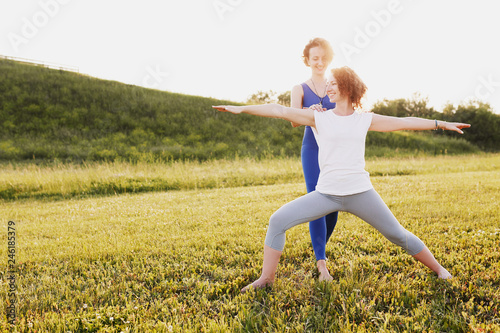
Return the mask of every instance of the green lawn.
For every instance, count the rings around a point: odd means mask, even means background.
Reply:
[[[380,159],[367,161],[374,186],[402,224],[422,239],[439,260],[455,277],[450,281],[441,281],[430,271],[354,216],[343,213],[327,247],[328,264],[335,281],[319,284],[307,224],[289,230],[276,284],[271,288],[241,295],[239,290],[259,276],[268,217],[282,205],[305,192],[299,160],[254,161],[250,160],[148,165],[113,164],[32,166],[28,165],[5,165],[0,172],[0,191],[12,190],[0,203],[0,212],[5,244],[1,249],[0,328],[6,332],[9,328],[6,315],[8,285],[7,274],[7,221],[16,221],[17,331],[106,332],[319,332],[380,332],[500,331],[500,154],[410,159]],[[168,191],[166,184],[178,184]]]

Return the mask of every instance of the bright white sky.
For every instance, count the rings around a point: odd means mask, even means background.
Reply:
[[[301,56],[304,45],[313,37],[322,37],[330,41],[336,54],[331,67],[348,65],[358,72],[369,88],[367,106],[381,99],[409,98],[416,92],[429,99],[431,105],[440,111],[447,102],[458,103],[472,98],[490,103],[500,114],[500,23],[496,1],[433,0],[316,0],[302,1],[280,0],[99,0],[0,0],[0,55],[24,58],[78,67],[80,72],[101,78],[181,93],[239,101],[260,90],[286,91],[309,78],[310,70],[302,64]]]

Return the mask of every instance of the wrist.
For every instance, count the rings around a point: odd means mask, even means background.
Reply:
[[[444,126],[446,122],[445,121],[441,121],[435,120],[435,125],[434,130],[442,129],[446,126]]]

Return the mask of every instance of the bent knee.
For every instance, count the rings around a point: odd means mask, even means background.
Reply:
[[[286,230],[284,227],[285,223],[283,218],[281,218],[279,214],[274,213],[269,220],[269,224],[266,236],[265,243],[268,246],[278,251],[282,251],[284,247],[286,236]]]
[[[286,222],[284,218],[280,212],[278,211],[271,215],[271,216],[269,220],[269,229],[272,229],[278,231],[283,232],[285,231],[284,227]]]

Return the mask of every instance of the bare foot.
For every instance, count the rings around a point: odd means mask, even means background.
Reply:
[[[325,271],[320,272],[319,279],[319,281],[326,281],[328,282],[333,281],[333,277],[331,276],[327,270]]]
[[[451,279],[453,277],[445,268],[441,268],[439,272],[438,273],[438,278],[443,279]]]
[[[326,264],[326,260],[318,260],[317,263],[317,267],[320,274],[319,277],[319,281],[332,281],[333,279],[329,272]]]
[[[251,290],[252,289],[259,290],[257,289],[262,289],[273,284],[274,280],[272,280],[260,277],[259,279],[248,285],[242,289],[241,288],[241,293],[246,293],[246,292]]]

